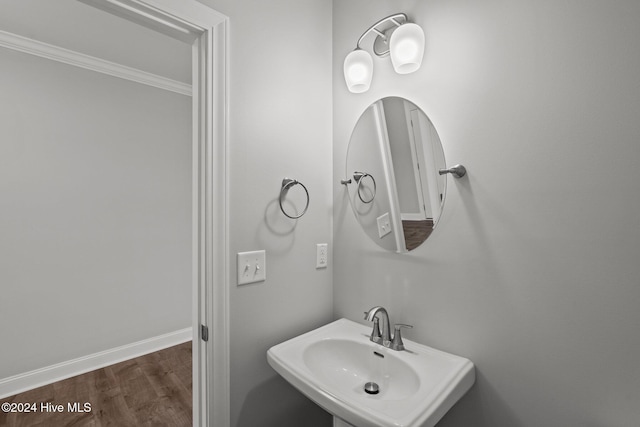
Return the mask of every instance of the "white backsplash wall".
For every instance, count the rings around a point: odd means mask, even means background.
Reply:
[[[331,3],[324,0],[200,0],[229,17],[229,224],[230,313],[231,407],[232,426],[263,427],[331,425],[329,416],[290,386],[267,365],[266,352],[269,347],[332,320],[332,244],[331,206],[332,202],[331,29]],[[286,218],[279,210],[278,199],[281,183],[284,177],[299,179],[308,189],[311,198],[308,212],[297,221]],[[236,287],[236,252],[266,250],[266,281]],[[330,266],[316,271],[316,243],[329,243]],[[292,198],[299,189],[291,189]]]
[[[473,389],[445,416],[438,426],[628,426],[638,424],[640,325],[640,178],[637,166],[640,162],[640,88],[637,77],[640,61],[634,41],[640,38],[640,2],[628,0],[614,2],[498,1],[468,2],[460,0],[407,1],[333,1],[334,157],[334,315],[363,322],[362,312],[377,304],[388,308],[392,321],[413,324],[407,338],[470,358],[476,364],[477,381]],[[449,177],[443,215],[437,229],[423,246],[405,256],[383,251],[364,234],[352,214],[345,188],[341,184],[350,133],[362,111],[373,101],[389,95],[406,97],[424,110],[440,133],[448,165],[463,163],[469,176],[459,180]],[[375,58],[372,90],[363,94],[350,94],[343,83],[342,62],[364,30],[381,18],[402,11],[426,30],[426,51],[422,68],[412,75],[395,75],[388,60]]]

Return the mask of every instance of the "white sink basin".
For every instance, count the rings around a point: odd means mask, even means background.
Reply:
[[[273,347],[267,351],[268,362],[279,374],[304,394],[333,415],[358,427],[404,427],[434,426],[447,411],[468,391],[475,381],[474,365],[467,359],[440,351],[405,339],[405,351],[394,351],[369,341],[370,327],[345,319],[341,319]],[[374,382],[379,386],[379,394],[367,394],[364,389],[365,383]]]

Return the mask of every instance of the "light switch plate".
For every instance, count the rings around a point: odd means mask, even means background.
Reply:
[[[266,280],[266,255],[264,250],[258,250],[260,251],[241,252],[237,254],[237,284],[240,285],[259,282]]]
[[[390,216],[388,212],[377,218],[378,231],[380,239],[391,232]]]

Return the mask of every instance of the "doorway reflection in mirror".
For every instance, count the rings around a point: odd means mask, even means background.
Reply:
[[[375,102],[364,111],[357,123],[352,134],[347,155],[347,176],[352,177],[356,171],[364,171],[379,180],[374,201],[364,206],[357,194],[364,191],[375,192],[370,187],[372,180],[359,182],[360,186],[349,185],[349,195],[354,214],[367,235],[383,248],[401,253],[415,249],[427,239],[437,224],[441,214],[446,188],[446,177],[438,174],[438,170],[445,166],[444,153],[438,134],[426,114],[412,102],[398,97],[388,97]],[[388,213],[391,219],[390,232],[379,233],[380,217]]]

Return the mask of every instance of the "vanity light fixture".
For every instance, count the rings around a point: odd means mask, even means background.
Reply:
[[[420,68],[424,54],[425,38],[422,28],[417,24],[408,22],[407,14],[399,13],[382,19],[365,31],[357,41],[356,49],[347,55],[344,62],[344,76],[348,89],[353,93],[364,93],[370,88],[373,72],[373,63],[372,56],[366,51],[361,48],[361,43],[366,36],[371,33],[377,34],[373,44],[373,52],[380,57],[390,56],[394,70],[399,74],[406,74],[414,72]]]

